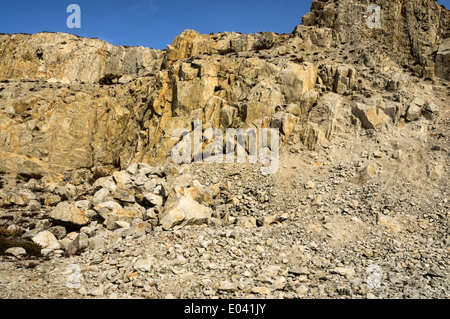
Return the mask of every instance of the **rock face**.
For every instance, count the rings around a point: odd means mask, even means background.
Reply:
[[[140,47],[117,47],[97,39],[84,39],[73,35],[61,33],[40,33],[33,35],[20,34],[6,35],[0,35],[0,78],[5,79],[38,78],[50,79],[53,83],[61,82],[66,84],[78,82],[94,83],[107,74],[113,74],[141,76],[156,72],[158,67],[158,60],[161,55],[161,51]]]
[[[373,43],[361,55],[368,65],[376,65],[381,59],[379,48],[384,47],[390,58],[397,62],[400,66],[406,65],[419,75],[431,78],[434,74],[435,68],[433,54],[444,40],[450,37],[450,12],[433,0],[416,1],[412,0],[374,1],[369,2],[365,1],[351,0],[342,1],[334,0],[325,1],[317,0],[312,3],[311,12],[303,17],[303,24],[307,26],[314,26],[333,30],[333,38],[335,43]],[[380,28],[373,28],[369,27],[374,10],[368,8],[369,4],[377,4],[380,8]],[[439,72],[435,75],[442,76],[443,74]]]
[[[424,116],[432,120],[437,112],[429,111],[428,104],[419,106],[407,96],[418,88],[398,70],[404,66],[418,76],[433,77],[435,68],[439,77],[448,78],[448,40],[449,12],[431,0],[375,2],[381,6],[381,28],[368,28],[367,23],[367,2],[348,1],[313,1],[312,12],[303,17],[303,25],[297,26],[291,34],[278,35],[270,32],[246,35],[228,32],[203,36],[194,30],[186,30],[164,51],[141,48],[116,47],[96,39],[84,39],[71,35],[55,33],[0,35],[0,90],[0,171],[5,171],[40,176],[83,168],[91,168],[104,177],[114,167],[124,169],[136,162],[163,164],[178,140],[172,139],[171,134],[176,128],[185,128],[193,135],[193,122],[200,119],[204,129],[219,128],[224,131],[228,128],[279,128],[284,144],[302,142],[310,149],[329,143],[339,128],[342,119],[350,117],[367,129],[378,129],[403,119],[412,122]],[[118,190],[98,190],[98,201],[108,196],[124,201],[132,201],[134,193],[119,188]],[[358,100],[374,95],[380,88],[396,95],[395,100],[365,101]],[[384,74],[377,78],[372,75],[361,74],[360,64]],[[345,56],[339,59],[329,58],[328,52],[341,51]],[[148,200],[160,205],[161,198],[151,193]],[[45,203],[57,203],[61,198],[51,197]],[[212,146],[209,140],[203,142],[202,149]],[[354,101],[346,101],[343,96],[354,96]]]
[[[187,29],[162,51],[138,47],[116,47],[103,41],[58,33],[0,35],[0,96],[0,170],[41,176],[81,168],[119,167],[125,170],[131,163],[142,162],[153,165],[164,163],[177,141],[170,134],[176,129],[186,128],[192,134],[194,120],[202,120],[204,131],[210,128],[219,128],[224,131],[228,128],[279,128],[284,145],[292,138],[303,142],[311,149],[328,142],[333,137],[340,115],[329,109],[324,105],[327,101],[321,97],[325,91],[347,96],[358,92],[367,94],[369,78],[362,78],[352,63],[362,61],[367,67],[376,68],[383,72],[406,66],[417,75],[432,77],[436,68],[439,77],[448,77],[448,41],[450,20],[449,12],[432,0],[374,1],[382,6],[381,29],[369,29],[363,16],[367,9],[366,1],[313,1],[311,12],[303,18],[303,25],[297,26],[291,34],[280,35],[270,32],[246,35],[231,32],[203,35]],[[385,119],[376,119],[380,112],[378,104],[375,109],[359,112],[355,115],[366,128],[378,127]],[[408,80],[391,78],[386,72],[385,86],[395,93],[407,89]],[[328,59],[325,51],[338,49],[351,54],[342,60]],[[398,101],[403,105],[396,107],[395,121],[404,115],[410,101]],[[326,123],[316,120],[321,111],[329,112]],[[203,142],[203,148],[210,146],[211,140]],[[122,192],[112,196],[127,196]]]
[[[439,49],[436,56],[436,76],[438,76],[445,79],[450,80],[450,38],[447,38],[439,47]]]

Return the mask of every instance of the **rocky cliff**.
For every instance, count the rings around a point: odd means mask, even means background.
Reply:
[[[0,298],[227,298],[443,298],[449,298],[450,189],[449,12],[432,0],[373,0],[380,7],[380,28],[369,27],[369,0],[313,1],[311,11],[290,34],[260,33],[247,35],[229,32],[205,35],[192,30],[183,31],[166,50],[116,47],[96,39],[84,39],[68,34],[0,35],[0,294]],[[195,137],[200,128],[205,135],[208,128],[278,128],[281,144],[277,174],[261,174],[262,163],[216,163],[180,165],[169,157],[179,139],[172,139],[173,130],[183,128]],[[200,148],[193,148],[192,157],[213,146],[227,151],[225,145],[205,136]],[[250,153],[249,143],[239,140],[236,149]]]
[[[33,35],[22,34],[0,35],[0,79],[21,79],[25,78],[34,79],[49,79],[53,78],[64,83],[72,83],[79,82],[94,83],[107,74],[127,74],[137,76],[147,76],[155,73],[161,64],[157,62],[162,56],[161,51],[140,47],[117,47],[97,39],[85,39],[74,35],[61,33],[49,33],[45,32]]]
[[[291,34],[278,35],[270,32],[246,35],[237,33],[202,35],[192,30],[185,31],[164,51],[138,47],[116,47],[98,39],[84,39],[68,34],[53,33],[0,35],[1,116],[0,125],[0,169],[31,173],[39,173],[105,165],[125,168],[133,162],[160,163],[164,161],[177,141],[171,139],[170,133],[176,128],[190,128],[195,119],[203,120],[205,127],[280,128],[284,144],[291,138],[293,143],[301,141],[311,149],[330,140],[336,128],[338,118],[352,116],[361,121],[364,127],[377,129],[387,123],[394,123],[405,117],[414,97],[409,92],[418,91],[410,77],[414,75],[432,78],[436,75],[448,79],[448,61],[449,12],[434,1],[378,1],[381,8],[381,28],[372,29],[367,26],[367,2],[349,1],[314,1],[310,12]],[[394,99],[373,101],[365,98],[381,88],[396,94]],[[110,86],[101,81],[106,76],[121,78]],[[360,106],[354,106],[347,95],[360,100]]]
[[[436,70],[440,70],[441,64],[435,65],[435,55],[443,41],[450,37],[450,12],[433,0],[413,1],[396,0],[392,1],[326,1],[319,0],[313,2],[312,11],[303,17],[303,25],[323,27],[333,29],[334,41],[353,45],[364,44],[371,47],[360,57],[374,65],[380,62],[379,57],[380,50],[388,53],[390,57],[402,67],[404,66],[420,76],[432,78]],[[367,28],[367,21],[371,21],[371,16],[375,11],[369,8],[369,4],[380,6],[380,28]]]

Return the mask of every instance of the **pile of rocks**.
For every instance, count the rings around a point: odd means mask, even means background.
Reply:
[[[122,171],[116,171],[110,176],[100,177],[91,184],[87,183],[78,186],[65,182],[56,184],[41,180],[32,179],[17,191],[13,189],[7,194],[3,192],[1,198],[3,206],[21,206],[26,210],[43,210],[48,211],[40,215],[33,229],[27,231],[22,235],[22,239],[29,239],[42,246],[42,254],[74,255],[87,248],[97,248],[103,245],[106,237],[110,234],[125,237],[129,236],[136,237],[143,236],[157,227],[162,230],[176,229],[188,225],[199,225],[204,224],[221,225],[224,218],[229,218],[225,214],[213,213],[213,208],[231,201],[230,195],[224,186],[219,183],[206,187],[202,185],[189,174],[178,175],[177,170],[166,167],[152,167],[146,164],[136,163]],[[42,191],[36,194],[32,191]]]

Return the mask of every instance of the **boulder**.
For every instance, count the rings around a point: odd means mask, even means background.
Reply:
[[[26,255],[26,250],[24,248],[20,247],[14,247],[7,249],[5,252],[6,255],[11,255],[17,258],[20,258]]]
[[[425,99],[419,98],[415,98],[411,103],[407,111],[406,118],[409,122],[414,121],[419,119],[422,113],[422,111],[426,103]]]
[[[70,227],[80,228],[88,225],[89,221],[86,215],[86,212],[76,207],[75,205],[64,202],[58,204],[51,212],[49,217],[54,223],[64,225]]]
[[[199,225],[207,223],[211,217],[212,213],[211,209],[207,207],[200,204],[191,197],[187,195],[171,203],[167,203],[160,217],[160,225],[166,230],[179,226],[181,227],[189,225]]]
[[[371,129],[378,130],[390,119],[387,115],[382,112],[378,111],[376,106],[369,106],[361,103],[357,103],[353,106],[352,111],[353,115],[358,118],[361,122],[362,126],[366,129]]]

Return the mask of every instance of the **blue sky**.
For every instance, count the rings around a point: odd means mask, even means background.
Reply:
[[[279,33],[290,33],[296,25],[301,24],[301,17],[309,11],[312,0],[183,0],[39,0],[2,0],[0,4],[0,33],[36,33],[44,31],[73,33],[85,37],[102,39],[116,45],[143,46],[161,49],[172,43],[174,38],[186,29],[194,29],[203,34],[215,33],[223,31],[232,31],[246,33],[254,33],[264,31],[273,31]],[[66,24],[67,17],[71,14],[66,11],[68,4],[78,4],[81,8],[81,29],[69,29]],[[439,0],[440,3],[450,9],[450,0]]]

